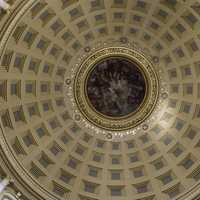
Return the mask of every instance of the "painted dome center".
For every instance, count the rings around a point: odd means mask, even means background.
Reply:
[[[145,97],[146,87],[146,83],[144,75],[140,69],[138,68],[137,64],[131,61],[126,58],[120,57],[110,57],[102,60],[96,64],[94,66],[88,76],[86,83],[86,92],[89,102],[94,108],[98,112],[104,115],[111,117],[123,117],[129,114],[135,112],[139,108]]]

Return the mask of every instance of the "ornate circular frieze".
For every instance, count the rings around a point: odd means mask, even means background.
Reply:
[[[153,111],[157,102],[159,94],[159,81],[152,63],[142,54],[135,50],[124,47],[108,47],[97,51],[88,57],[82,62],[77,71],[75,76],[73,88],[75,101],[79,110],[85,119],[94,125],[105,130],[114,131],[119,131],[128,130],[137,126],[143,122]]]

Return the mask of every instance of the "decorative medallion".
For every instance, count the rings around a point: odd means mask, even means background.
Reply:
[[[97,127],[110,131],[120,131],[132,129],[142,123],[153,111],[157,102],[159,94],[159,81],[155,70],[151,62],[142,54],[133,49],[131,49],[124,47],[108,47],[99,50],[89,56],[82,62],[77,71],[76,74],[73,87],[75,103],[85,119]]]
[[[65,82],[68,86],[69,85],[71,84],[71,79],[66,79]]]

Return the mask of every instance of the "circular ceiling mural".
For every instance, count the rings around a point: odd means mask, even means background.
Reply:
[[[86,94],[88,97],[89,103],[95,108],[97,112],[107,116],[116,118],[125,116],[135,111],[139,108],[143,101],[145,97],[146,87],[145,78],[143,74],[139,69],[136,64],[122,57],[111,57],[103,60],[96,64],[92,70],[88,75],[88,79],[86,81]]]
[[[158,77],[153,65],[147,58],[138,51],[131,48],[123,47],[117,46],[119,47],[108,47],[97,50],[93,53],[87,56],[80,65],[75,73],[74,83],[73,88],[75,103],[78,109],[85,119],[95,126],[108,131],[120,131],[129,130],[139,125],[149,117],[154,109],[157,103],[160,89]]]

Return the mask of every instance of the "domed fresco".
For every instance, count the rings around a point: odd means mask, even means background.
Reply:
[[[33,0],[0,0],[0,200],[14,199],[27,200],[198,200],[200,196],[200,0]]]
[[[90,129],[94,129],[101,134],[105,135],[109,133],[109,131],[115,132],[115,135],[126,135],[127,131],[131,132],[135,127],[139,128],[138,125],[144,123],[155,110],[160,95],[160,90],[159,77],[155,67],[151,61],[138,50],[135,49],[134,46],[130,47],[122,46],[122,43],[117,43],[111,47],[103,47],[90,53],[78,64],[78,69],[74,70],[76,76],[72,76],[74,101],[71,102],[72,107],[77,106],[73,112],[80,116],[82,122],[85,121],[83,125],[86,126],[90,126]],[[68,86],[67,91],[71,89]],[[67,97],[66,100],[68,102]]]
[[[135,63],[133,63],[125,59],[118,57],[114,58],[108,58],[100,62],[94,66],[94,68],[88,76],[88,79],[86,85],[86,91],[90,102],[95,109],[99,112],[105,115],[112,117],[122,117],[127,115],[137,110],[141,104],[145,96],[146,86],[145,79]]]

